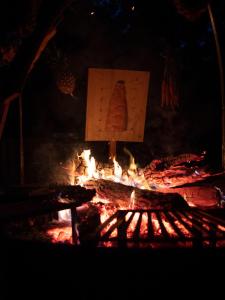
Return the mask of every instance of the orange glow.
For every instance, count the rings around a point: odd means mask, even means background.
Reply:
[[[105,168],[98,168],[98,163],[92,155],[90,149],[84,151],[76,157],[82,161],[83,171],[78,173],[76,169],[75,159],[70,161],[72,166],[68,167],[69,175],[68,184],[75,184],[83,186],[88,180],[96,180],[100,178],[117,182],[142,189],[152,190],[158,190],[162,192],[171,192],[170,188],[177,185],[192,182],[206,177],[210,174],[204,172],[188,175],[185,172],[185,167],[180,168],[176,166],[171,167],[169,170],[157,171],[156,170],[145,172],[145,170],[139,170],[132,155],[129,150],[125,149],[130,159],[130,163],[128,168],[124,170],[114,158],[113,161],[113,169],[111,173]],[[109,200],[100,198],[98,194],[91,201],[93,205],[97,206],[100,216],[101,225],[108,220],[118,209],[131,210],[135,210],[135,188],[130,196],[130,201],[126,207],[114,207],[109,205]],[[133,212],[128,212],[125,217],[125,222],[130,221],[127,231],[127,238],[133,238],[137,224],[140,224],[139,237],[144,238],[148,237],[148,217],[147,212],[141,213],[136,211],[132,217]],[[153,212],[151,215],[152,226],[154,237],[159,237],[162,235],[161,228],[164,227],[169,237],[177,239],[178,235],[164,213],[161,213],[161,219],[157,219],[157,214]],[[60,242],[72,243],[72,234],[71,227],[58,227],[53,229],[49,229],[47,232],[53,243]],[[173,220],[179,231],[187,237],[191,237],[190,232],[185,228],[184,223],[191,228],[192,224],[191,216],[179,216],[183,220],[183,224],[170,212],[170,216]],[[101,232],[103,238],[105,234],[109,238],[116,238],[118,235],[117,228],[111,228],[117,222],[117,218],[113,218]],[[59,221],[71,221],[70,211],[61,211],[59,214]],[[113,244],[109,241],[101,243],[107,247],[111,247]],[[184,192],[183,196],[188,203],[190,203],[187,196]],[[218,229],[225,231],[225,227],[218,225]],[[178,176],[169,176],[171,172],[176,173]],[[209,229],[205,223],[205,229]]]
[[[70,226],[66,226],[64,227],[58,227],[47,230],[47,234],[51,239],[53,243],[59,243],[57,242],[66,243],[72,244],[72,230]]]

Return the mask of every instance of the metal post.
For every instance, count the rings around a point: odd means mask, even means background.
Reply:
[[[24,148],[23,131],[23,118],[22,101],[22,97],[20,94],[19,99],[19,140],[20,146],[19,144],[20,150],[20,184],[23,185],[24,185]]]
[[[127,232],[126,234],[127,228],[125,219],[126,213],[127,212],[122,211],[118,211],[117,221],[118,227],[117,225],[118,235],[118,243],[119,247],[127,247]]]
[[[213,14],[212,9],[210,4],[208,4],[208,11],[211,24],[215,41],[216,50],[219,69],[220,81],[221,104],[221,119],[222,143],[222,168],[225,169],[225,99],[224,80],[224,75],[222,58],[219,40],[215,22],[215,19]]]
[[[115,158],[116,160],[116,141],[109,141],[109,159],[113,160]]]
[[[77,225],[77,214],[76,207],[71,207],[71,219],[72,235],[72,241],[74,245],[77,245],[78,244],[78,240]]]

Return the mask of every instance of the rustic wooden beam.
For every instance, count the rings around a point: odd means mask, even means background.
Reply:
[[[9,107],[12,101],[19,97],[20,93],[19,92],[15,92],[8,97],[7,97],[0,107],[0,140],[1,140],[3,133],[4,128],[8,113],[9,109]]]
[[[222,136],[221,140],[222,142],[221,157],[223,171],[225,168],[225,94],[224,75],[223,62],[222,57],[220,44],[214,15],[212,9],[210,2],[207,7],[208,8],[208,12],[211,24],[214,37],[218,63],[219,71],[220,84],[221,108],[221,126]]]
[[[81,205],[92,200],[95,195],[95,190],[88,190],[82,187],[78,186],[56,186],[54,187],[48,187],[31,190],[25,187],[23,188],[17,187],[19,188],[8,188],[4,193],[0,195],[0,221],[8,221],[12,219],[36,216],[44,214],[48,214],[54,212],[66,209],[72,209],[72,210]],[[59,194],[61,194],[62,199],[58,199]],[[71,217],[75,217],[74,215]]]
[[[109,159],[113,161],[115,159],[116,161],[116,141],[109,141]]]
[[[72,3],[75,0],[67,0],[65,1],[55,1],[52,9],[43,16],[44,21],[40,25],[40,21],[31,37],[24,41],[24,44],[16,57],[15,61],[13,61],[5,80],[5,85],[4,90],[0,98],[0,106],[1,104],[0,113],[0,141],[2,136],[6,121],[10,103],[17,98],[18,94],[21,94],[26,84],[28,78],[35,64],[38,60],[49,42],[53,38],[56,33],[56,28],[61,20],[64,12]]]

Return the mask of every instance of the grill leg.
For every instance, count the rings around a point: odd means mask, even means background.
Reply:
[[[71,208],[71,219],[72,235],[72,243],[75,245],[79,244],[78,243],[78,238],[77,223],[77,213],[76,208]]]
[[[127,241],[126,229],[125,214],[124,216],[122,212],[121,214],[118,215],[118,220],[117,218],[118,226],[117,228],[118,232],[118,246],[121,247],[125,247],[127,246],[126,239]],[[122,217],[122,221],[121,223],[121,219]]]
[[[210,227],[210,247],[215,248],[216,248],[216,230],[214,226],[212,224]]]

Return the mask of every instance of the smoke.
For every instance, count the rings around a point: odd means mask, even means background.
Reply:
[[[77,153],[80,153],[84,145],[80,143],[69,143],[62,140],[60,141],[37,141],[30,141],[26,143],[26,148],[29,153],[25,158],[26,176],[26,183],[33,183],[42,185],[46,185],[54,183],[63,184],[68,183],[71,165],[71,160],[77,156]]]
[[[174,110],[164,109],[159,106],[153,106],[151,112],[150,117],[146,119],[146,123],[145,142],[149,149],[151,149],[151,153],[154,158],[166,155],[173,155],[190,151],[191,147],[189,138],[191,134],[188,129],[188,122],[182,114],[182,110]]]

